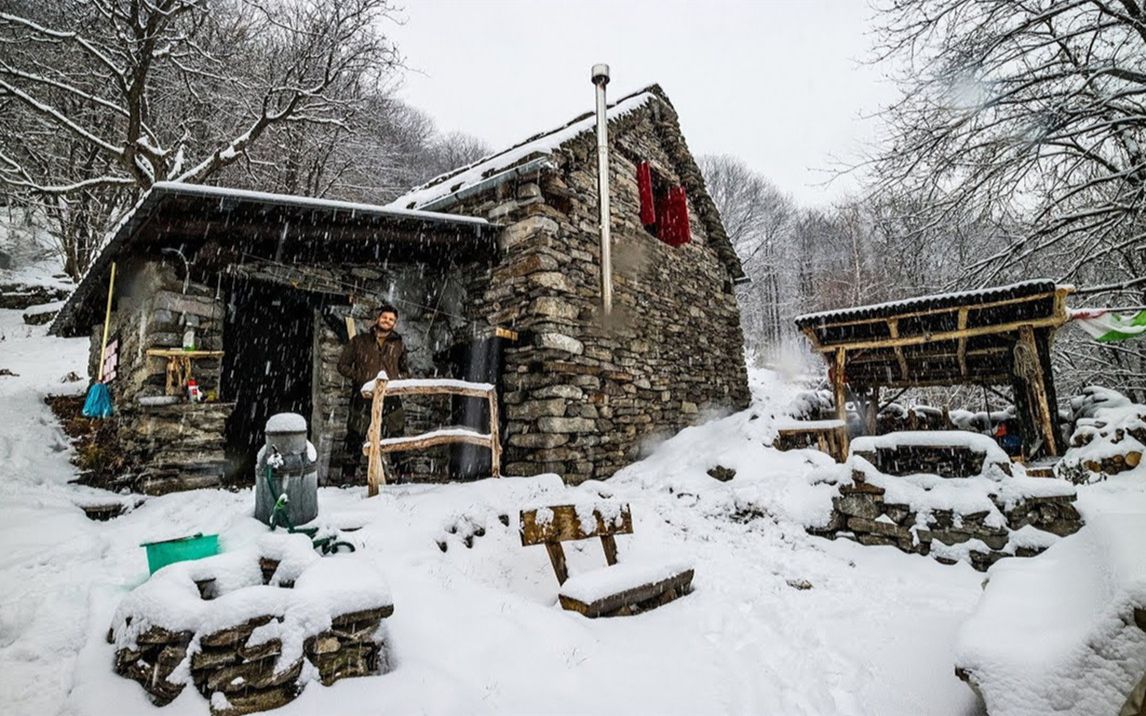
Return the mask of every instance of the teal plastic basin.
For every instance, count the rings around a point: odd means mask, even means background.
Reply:
[[[219,551],[217,534],[205,535],[198,533],[194,535],[165,541],[140,544],[146,549],[149,569],[151,574],[168,565],[176,562],[193,560],[216,555]]]

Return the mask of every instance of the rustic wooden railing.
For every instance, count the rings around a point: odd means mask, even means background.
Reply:
[[[386,484],[385,470],[382,458],[382,453],[424,449],[445,444],[464,443],[487,447],[491,450],[491,476],[500,478],[500,459],[499,418],[496,389],[492,384],[449,379],[418,379],[390,380],[384,371],[379,373],[376,379],[363,385],[361,391],[362,397],[372,399],[371,420],[363,453],[368,459],[368,496],[377,496],[380,484]],[[470,428],[458,427],[444,428],[413,436],[381,438],[383,406],[386,397],[408,395],[429,395],[442,394],[487,399],[489,407],[489,432],[484,434]]]

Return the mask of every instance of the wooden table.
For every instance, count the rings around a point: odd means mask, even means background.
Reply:
[[[146,351],[148,357],[163,358],[167,359],[165,393],[167,395],[181,395],[185,385],[192,376],[192,362],[197,359],[222,359],[224,351],[213,351],[151,348]]]

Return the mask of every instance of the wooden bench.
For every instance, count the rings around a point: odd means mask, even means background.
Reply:
[[[628,505],[614,504],[603,513],[601,505],[562,505],[520,511],[520,534],[523,547],[544,543],[561,589],[558,596],[562,607],[589,617],[631,615],[665,604],[689,592],[694,572],[690,565],[671,562],[618,564],[615,534],[633,534],[631,512]],[[608,566],[570,578],[562,545],[564,541],[588,539],[595,537],[600,538]]]
[[[793,420],[779,420],[777,424],[778,432],[773,444],[776,449],[783,451],[807,448],[817,448],[841,463],[847,460],[849,445],[846,424],[840,420],[801,421]]]

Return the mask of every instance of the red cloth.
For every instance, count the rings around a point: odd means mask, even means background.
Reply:
[[[637,178],[640,206],[640,219],[642,224],[646,226],[654,226],[657,222],[657,215],[654,199],[651,168],[648,162],[639,162],[637,166]]]
[[[676,247],[687,243],[691,240],[687,199],[684,187],[679,185],[670,188],[664,204],[664,212],[658,212],[660,220],[658,224],[658,237],[667,244]]]

